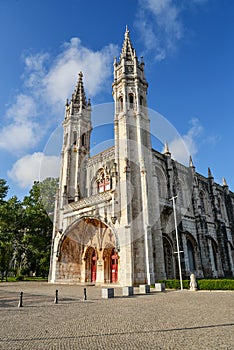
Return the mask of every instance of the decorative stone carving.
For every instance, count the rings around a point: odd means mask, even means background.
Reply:
[[[196,278],[194,274],[191,274],[190,277],[190,291],[197,291],[197,287]]]

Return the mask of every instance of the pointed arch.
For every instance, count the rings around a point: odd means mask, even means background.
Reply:
[[[156,165],[155,170],[156,170],[156,174],[158,182],[158,186],[159,196],[161,199],[168,199],[168,195],[167,180],[165,172],[160,167]]]
[[[193,236],[190,232],[186,232],[185,235],[186,242],[183,243],[186,244],[186,250],[184,247],[185,252],[187,252],[187,254],[185,254],[185,259],[187,259],[187,267],[189,274],[194,273],[198,270],[199,262],[198,251],[198,247],[196,239]]]
[[[91,246],[89,246],[86,248],[84,260],[85,262],[85,282],[96,282],[96,278],[97,260],[97,253],[95,247]]]
[[[175,264],[173,244],[170,238],[165,234],[163,234],[163,244],[164,258],[165,270],[167,279],[173,279],[176,277],[175,268]]]
[[[119,248],[118,245],[117,233],[107,224],[94,217],[83,217],[71,224],[66,230],[59,240],[57,253],[58,259],[56,280],[64,280],[83,282],[90,282],[95,283],[96,278],[98,282],[104,282],[104,276],[111,271],[111,258],[113,250],[117,252]],[[108,267],[103,260],[103,252],[106,251],[110,253]]]
[[[123,110],[123,96],[120,96],[118,99],[118,108],[119,112],[122,112]]]

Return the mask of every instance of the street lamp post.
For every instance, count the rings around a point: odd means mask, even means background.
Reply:
[[[173,197],[169,199],[172,201],[173,205],[174,218],[175,226],[176,239],[177,245],[177,252],[174,253],[177,253],[178,259],[179,274],[180,278],[180,285],[182,291],[183,289],[183,284],[182,277],[181,266],[180,253],[184,252],[182,251],[180,251],[179,248],[178,230],[177,227],[177,219],[176,214],[175,199],[178,197],[176,196]]]

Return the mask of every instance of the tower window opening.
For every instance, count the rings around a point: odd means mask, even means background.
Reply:
[[[123,111],[123,99],[122,95],[119,99],[119,110],[120,112]]]
[[[85,146],[85,134],[82,134],[81,141],[82,146]]]
[[[133,109],[134,107],[134,98],[133,94],[129,94],[129,101],[130,109]]]
[[[64,137],[64,146],[68,145],[67,144],[68,137],[68,133],[66,133]]]
[[[144,100],[143,96],[140,96],[140,105],[143,106],[144,104]]]
[[[77,133],[75,130],[73,133],[73,144],[76,145],[77,143]]]

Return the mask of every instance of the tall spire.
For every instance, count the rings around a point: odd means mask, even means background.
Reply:
[[[127,26],[126,27],[124,42],[122,47],[121,58],[126,58],[128,60],[132,60],[135,56],[136,58],[136,53],[134,48],[133,47],[130,39],[129,30]]]
[[[86,108],[87,106],[86,96],[85,95],[83,81],[83,76],[82,72],[80,72],[78,78],[78,82],[72,96],[72,103],[73,101],[74,108],[76,108],[80,111]]]

